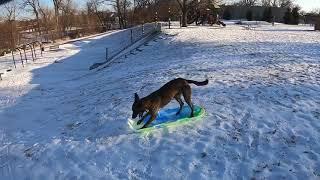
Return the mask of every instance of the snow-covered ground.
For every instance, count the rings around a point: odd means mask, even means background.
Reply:
[[[130,54],[119,59],[101,70],[88,72],[89,65],[103,60],[105,44],[112,43],[105,35],[64,45],[58,52],[45,52],[44,57],[6,75],[0,83],[0,179],[200,179],[320,179],[320,32],[309,31],[312,27],[302,26],[262,25],[253,30],[248,30],[236,25],[229,25],[225,28],[211,27],[197,27],[165,29],[163,34]],[[168,81],[177,77],[199,80],[210,79],[209,86],[199,87],[193,86],[193,102],[206,108],[207,114],[200,123],[169,129],[160,129],[144,136],[132,132],[127,125],[127,120],[131,115],[131,108],[134,93],[144,96],[155,90]],[[177,102],[172,102],[168,107],[177,107]]]

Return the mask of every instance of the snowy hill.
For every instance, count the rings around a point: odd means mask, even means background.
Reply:
[[[262,25],[251,31],[236,25],[228,25],[227,28],[207,27],[197,27],[165,29],[164,33],[127,56],[118,59],[104,69],[89,72],[89,66],[104,59],[104,46],[115,41],[108,39],[108,34],[64,45],[57,52],[45,52],[41,59],[9,74],[0,83],[0,179],[247,179],[251,178],[262,179],[320,179],[320,32],[309,31],[313,27],[276,25],[277,26]],[[193,102],[206,108],[207,116],[198,124],[192,124],[172,129],[159,129],[146,136],[132,132],[127,125],[127,120],[131,115],[131,108],[134,92],[144,97],[168,81],[177,77],[198,80],[209,79],[209,85],[202,87],[193,86]],[[177,102],[171,102],[168,107],[177,107]]]

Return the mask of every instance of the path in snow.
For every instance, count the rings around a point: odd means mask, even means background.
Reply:
[[[119,59],[101,71],[85,76],[87,72],[77,66],[77,61],[84,62],[86,58],[97,59],[100,53],[94,50],[108,42],[102,38],[94,40],[85,47],[78,49],[67,48],[62,52],[57,52],[54,56],[61,56],[60,62],[40,67],[15,78],[1,82],[0,87],[0,175],[1,179],[96,179],[100,178],[129,179],[151,178],[156,179],[222,179],[274,178],[299,179],[315,179],[320,177],[320,144],[318,140],[320,136],[320,32],[306,31],[309,27],[279,25],[274,27],[262,26],[253,31],[244,29],[238,26],[230,25],[223,29],[212,27],[191,27],[187,29],[171,29],[127,57]],[[127,126],[127,117],[131,117],[131,107],[134,93],[144,96],[155,90],[168,81],[177,77],[199,80],[209,78],[210,84],[204,87],[193,87],[193,99],[195,103],[204,106],[208,113],[201,123],[170,129],[159,130],[145,137],[132,133]],[[168,106],[179,106],[174,102]]]

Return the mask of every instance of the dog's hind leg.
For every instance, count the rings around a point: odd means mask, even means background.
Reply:
[[[194,117],[194,113],[193,112],[194,110],[193,105],[191,99],[191,93],[192,95],[191,87],[188,85],[186,85],[183,89],[183,96],[186,102],[189,106],[191,110],[191,112],[190,117]]]
[[[184,104],[180,96],[180,94],[177,94],[174,98],[176,99],[180,106],[178,112],[177,111],[176,115],[179,115],[182,109]]]

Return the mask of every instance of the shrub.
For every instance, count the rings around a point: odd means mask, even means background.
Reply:
[[[272,8],[270,7],[266,7],[268,8],[264,8],[266,9],[264,10],[262,19],[263,21],[272,22],[273,17],[272,12]]]
[[[291,21],[292,17],[292,13],[291,8],[287,8],[287,12],[286,10],[284,17],[283,18],[284,23],[286,24],[290,24],[292,20]]]
[[[226,8],[223,13],[223,19],[228,20],[232,19],[231,18],[231,13],[229,8]]]
[[[291,24],[295,24],[295,25],[299,24],[299,20],[300,16],[299,11],[300,10],[299,7],[295,7],[292,9],[291,18]]]
[[[248,21],[252,21],[253,17],[253,14],[251,10],[248,10],[246,14],[246,18]]]

